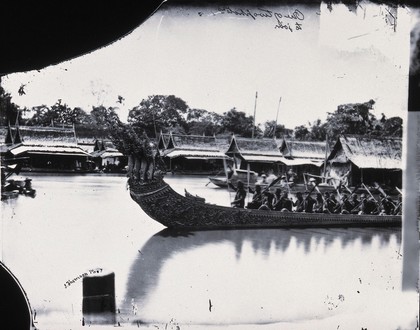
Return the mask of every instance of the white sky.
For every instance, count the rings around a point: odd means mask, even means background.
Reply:
[[[390,22],[386,6],[362,2],[356,13],[341,4],[334,5],[332,13],[324,6],[263,7],[285,15],[292,12],[297,8],[303,13],[302,30],[293,32],[276,28],[276,18],[246,17],[220,12],[217,7],[161,9],[129,35],[102,49],[69,61],[37,71],[11,74],[3,78],[2,85],[13,97],[12,101],[22,107],[30,107],[43,104],[50,106],[60,99],[72,108],[79,106],[89,113],[93,105],[119,106],[119,117],[125,121],[129,109],[139,104],[142,99],[154,94],[175,95],[185,100],[190,107],[223,113],[234,107],[252,116],[254,112],[255,94],[258,90],[256,119],[257,123],[275,119],[280,97],[282,97],[278,122],[290,128],[318,119],[325,120],[327,112],[333,112],[339,104],[376,100],[374,115],[379,117],[382,112],[389,117],[398,115],[404,118],[407,104],[410,21],[410,9],[399,7],[396,32]],[[248,9],[252,12],[261,12],[255,7],[232,5],[231,10]],[[25,85],[26,95],[19,96],[17,92],[21,84]],[[119,94],[126,99],[123,105],[116,103]],[[283,23],[295,21],[282,17]]]

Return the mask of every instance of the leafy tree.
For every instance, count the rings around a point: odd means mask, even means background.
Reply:
[[[294,131],[294,135],[295,139],[300,140],[309,140],[309,135],[310,133],[307,127],[303,125],[301,125],[296,127],[295,127]]]
[[[245,137],[251,137],[253,129],[254,128],[254,137],[262,135],[262,131],[258,127],[254,127],[254,122],[253,116],[247,116],[244,112],[236,110],[236,108],[234,108],[229,111],[223,114],[222,124],[222,128],[224,132],[228,132],[236,134]]]
[[[308,140],[317,141],[324,141],[326,140],[327,130],[327,125],[326,123],[322,123],[320,119],[318,119],[311,124],[310,125],[310,132],[308,138]]]
[[[391,136],[402,137],[403,133],[403,122],[402,118],[398,117],[390,117],[392,118],[387,119],[385,123],[384,124],[384,128],[383,132],[384,136]]]
[[[34,113],[30,119],[26,122],[27,125],[34,126],[50,126],[53,122],[57,120],[57,118],[53,112],[48,106],[44,105],[39,105],[41,106],[36,106],[32,108],[31,112],[33,112]]]
[[[128,122],[132,124],[134,128],[139,128],[145,131],[149,137],[156,136],[160,131],[167,132],[168,130],[172,130],[176,128],[177,131],[185,133],[187,126],[184,116],[189,108],[185,101],[173,95],[165,96],[167,95],[152,95],[147,98],[142,100],[139,105],[129,111]]]
[[[78,107],[72,109],[69,107],[59,99],[53,106],[49,107],[45,105],[37,106],[33,107],[31,111],[33,113],[32,117],[27,120],[26,125],[39,126],[62,125],[84,124],[88,125],[92,123],[89,115],[82,109]]]
[[[119,118],[117,112],[116,114],[115,108],[111,107],[105,108],[107,107],[100,105],[102,106],[93,107],[91,112],[90,113],[90,121],[91,119],[93,125],[99,128],[108,128],[108,125],[110,121],[115,121],[115,122],[119,121]]]
[[[20,122],[22,118],[20,110],[18,106],[12,102],[12,98],[10,94],[5,91],[1,85],[0,86],[0,124],[1,126],[5,126],[9,124],[15,124],[17,118]],[[0,78],[0,84],[1,82],[1,76]]]
[[[187,118],[188,132],[191,134],[199,135],[203,134],[207,135],[211,135],[216,134],[220,132],[222,127],[222,119],[223,119],[222,115],[202,109],[191,109],[188,111]]]
[[[266,137],[274,137],[274,133],[277,138],[280,138],[284,136],[290,136],[293,132],[293,130],[285,128],[285,126],[280,124],[275,125],[277,124],[276,123],[273,119],[272,121],[266,121],[264,124],[264,129],[263,136]]]
[[[341,134],[356,134],[363,135],[368,134],[374,129],[375,116],[369,112],[375,103],[372,99],[370,101],[363,103],[359,103],[339,105],[334,113],[329,113],[326,122],[326,131],[330,139],[336,139]]]

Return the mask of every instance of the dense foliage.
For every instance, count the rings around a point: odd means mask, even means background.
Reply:
[[[246,137],[263,137],[272,138],[293,137],[299,140],[315,141],[336,140],[340,134],[354,134],[380,137],[385,136],[402,137],[402,119],[398,117],[387,118],[383,115],[379,120],[371,112],[375,103],[372,99],[364,103],[355,103],[338,105],[336,111],[328,113],[325,123],[319,119],[306,125],[298,125],[294,130],[286,128],[283,124],[272,121],[268,121],[261,125],[254,126],[254,118],[235,108],[221,114],[202,109],[190,108],[186,102],[180,98],[173,95],[152,95],[143,100],[136,106],[129,110],[128,125],[122,124],[117,113],[117,108],[101,106],[93,107],[89,114],[79,107],[71,108],[60,100],[51,106],[43,105],[35,106],[31,109],[21,109],[13,103],[10,95],[0,85],[0,125],[14,124],[17,120],[22,125],[45,126],[75,126],[78,136],[102,138],[109,137],[113,129],[121,130],[124,126],[125,134],[131,138],[136,134],[137,139],[142,136],[157,137],[161,132],[166,133],[170,132],[182,134],[204,135],[231,134]],[[119,96],[120,101],[125,98]]]

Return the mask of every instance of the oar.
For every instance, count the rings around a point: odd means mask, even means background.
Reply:
[[[274,185],[278,182],[280,181],[281,177],[280,175],[279,177],[278,177],[275,179],[262,190],[262,193],[268,190]]]
[[[347,191],[351,194],[353,194],[353,193],[347,185],[341,185],[344,186]]]
[[[358,208],[359,208],[363,201],[361,201],[349,212],[351,213],[357,209]]]
[[[287,174],[285,171],[286,182],[288,189],[289,195],[291,191],[288,179]]]
[[[315,189],[316,187],[317,189],[317,184],[315,184],[312,189],[311,189],[309,193],[305,198],[305,200],[308,198]]]
[[[378,212],[379,211],[380,213],[380,207],[381,209],[382,204],[380,200],[379,203],[374,197],[366,185],[362,182],[362,185],[372,198],[374,200],[377,207],[378,208],[379,208]]]
[[[377,190],[386,198],[388,196],[385,192],[380,186],[377,182],[374,182],[374,185]],[[396,205],[392,202],[394,201],[392,201],[388,199],[394,207],[395,209]]]

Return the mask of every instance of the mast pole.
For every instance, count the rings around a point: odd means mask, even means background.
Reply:
[[[327,157],[328,149],[328,134],[326,134],[326,140],[325,153],[324,166],[324,170],[323,177],[324,177],[323,181],[325,184],[327,180],[326,177],[326,171],[327,159],[328,155]]]
[[[256,110],[257,102],[258,92],[256,91],[255,99],[254,110],[253,124],[252,131],[252,138],[254,138],[255,122],[256,122],[255,118],[256,120]]]
[[[278,121],[278,117],[279,113],[280,105],[282,98],[281,96],[279,100],[278,107],[276,117],[274,130],[274,134],[273,132],[274,136],[273,135],[274,139],[276,136],[276,132]]]

